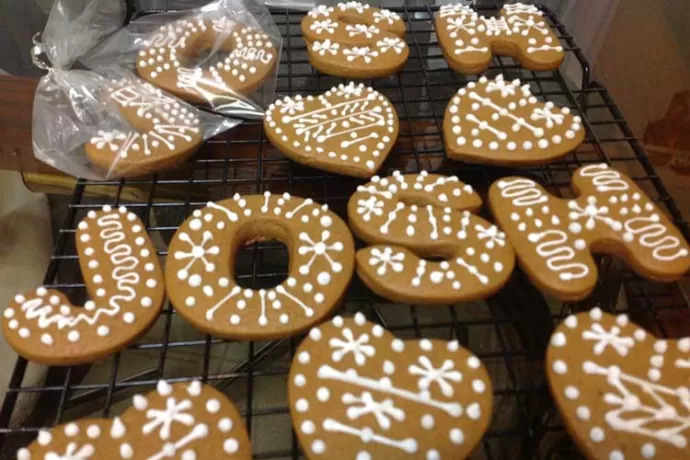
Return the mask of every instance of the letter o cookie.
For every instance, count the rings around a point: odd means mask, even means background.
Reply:
[[[367,78],[382,77],[400,70],[405,64],[409,55],[409,48],[405,41],[406,25],[399,15],[389,10],[376,8],[359,2],[351,1],[333,6],[320,5],[309,11],[302,21],[302,33],[307,43],[307,49],[310,62],[313,67],[326,74],[351,78]]]
[[[277,51],[269,36],[258,30],[235,22],[225,17],[211,19],[184,19],[164,25],[145,43],[145,47],[139,53],[136,64],[138,74],[144,79],[185,100],[197,103],[211,103],[217,106],[227,98],[235,99],[237,95],[250,95],[273,73],[277,60]],[[207,49],[229,53],[225,58],[214,64],[190,68],[186,64]]]
[[[348,215],[351,228],[358,237],[373,246],[358,250],[356,258],[358,276],[378,295],[397,302],[431,304],[448,304],[485,298],[497,291],[508,281],[514,267],[515,258],[513,250],[504,233],[495,226],[472,213],[480,208],[482,202],[471,186],[461,183],[455,175],[449,177],[425,173],[404,175],[396,171],[392,176],[384,178],[374,177],[370,183],[359,187],[348,202]],[[440,257],[446,260],[440,262],[430,261],[423,258]]]
[[[479,16],[471,7],[461,4],[443,5],[435,17],[435,25],[440,46],[451,68],[462,73],[481,73],[489,67],[493,54],[514,57],[526,69],[537,71],[557,69],[563,60],[565,55],[558,38],[544,18],[543,12],[533,5],[516,3],[505,5],[501,11],[501,18]]]
[[[251,444],[243,421],[234,405],[222,393],[210,386],[197,381],[170,384],[161,380],[154,390],[144,395],[138,394],[133,397],[131,406],[120,415],[111,419],[99,418],[83,419],[63,424],[49,430],[40,430],[37,439],[28,446],[17,451],[17,460],[98,459],[147,459],[151,460],[174,459],[187,460],[206,459],[251,460]]]
[[[41,287],[33,291],[17,295],[4,311],[2,324],[6,339],[19,355],[36,362],[53,365],[71,365],[92,362],[121,350],[148,330],[158,316],[164,297],[163,278],[154,246],[139,218],[124,207],[114,209],[105,205],[101,211],[89,211],[87,217],[79,223],[76,233],[76,243],[80,266],[88,293],[93,300],[87,301],[83,307],[74,307],[63,293]]]
[[[127,131],[119,129],[98,132],[85,146],[86,155],[92,163],[108,171],[109,178],[123,175],[142,174],[172,166],[188,158],[202,143],[204,133],[195,109],[166,95],[159,89],[147,83],[139,83],[126,79],[112,83],[107,89],[107,98],[115,105],[131,128]]]
[[[569,301],[580,300],[588,296],[594,288],[598,279],[597,267],[590,253],[607,253],[623,258],[638,274],[657,281],[670,282],[677,280],[690,270],[689,248],[681,233],[639,187],[625,175],[605,164],[592,164],[579,169],[574,173],[572,186],[578,198],[569,200],[556,198],[530,179],[515,177],[501,179],[492,185],[489,193],[490,205],[496,220],[506,233],[516,249],[521,265],[531,279],[540,289],[560,299]]]
[[[237,339],[264,339],[285,337],[297,334],[318,322],[337,306],[346,291],[354,269],[354,243],[347,225],[325,205],[320,205],[312,200],[293,197],[288,194],[276,195],[267,192],[263,195],[241,196],[237,194],[233,198],[215,203],[209,202],[205,208],[194,211],[193,216],[185,221],[171,241],[165,271],[168,295],[179,313],[201,331],[219,336]],[[233,274],[236,252],[245,242],[256,239],[277,239],[288,247],[290,264],[287,280],[274,288],[257,290],[244,289],[237,285]]]

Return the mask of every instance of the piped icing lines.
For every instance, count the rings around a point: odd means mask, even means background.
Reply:
[[[386,298],[397,301],[437,304],[449,304],[465,300],[485,298],[500,288],[509,278],[514,266],[514,252],[504,233],[494,225],[471,213],[481,208],[481,199],[471,186],[461,183],[456,176],[444,176],[425,173],[405,175],[396,172],[387,178],[373,177],[371,182],[359,187],[348,202],[348,215],[351,228],[361,239],[373,245],[359,251],[356,258],[358,274],[373,291]],[[446,260],[437,263],[423,258],[440,257]]]
[[[302,32],[306,41],[310,60],[313,66],[324,73],[346,77],[361,78],[383,76],[395,72],[405,64],[409,54],[409,49],[404,39],[406,31],[405,23],[397,13],[358,2],[346,2],[332,6],[320,5],[311,10],[302,21]]]
[[[198,209],[182,224],[170,243],[165,273],[168,295],[179,313],[198,328],[206,332],[229,338],[269,338],[290,336],[313,325],[326,315],[337,305],[351,278],[354,266],[354,245],[351,234],[345,223],[325,205],[287,194],[275,195],[266,192],[262,195],[241,196],[237,194],[232,198],[215,203],[210,201],[205,208]],[[247,241],[277,238],[289,247],[290,269],[284,282],[272,288],[255,290],[238,286],[233,273],[237,252]]]
[[[470,82],[465,88],[461,88],[449,103],[444,116],[444,133],[447,153],[450,159],[510,165],[515,164],[534,164],[550,162],[572,151],[583,142],[585,134],[581,118],[572,114],[570,108],[557,106],[552,102],[541,102],[533,95],[528,84],[522,84],[519,79],[507,82],[501,74],[494,79],[480,78],[478,82]]]
[[[689,247],[680,232],[639,187],[624,174],[604,164],[593,164],[576,170],[573,179],[573,189],[579,193],[579,199],[564,200],[553,197],[531,179],[511,177],[499,180],[492,185],[489,196],[493,213],[513,244],[525,270],[536,284],[559,298],[570,300],[585,298],[591,291],[597,282],[597,270],[590,253],[608,252],[622,257],[641,275],[655,280],[671,282],[679,278],[690,269]]]
[[[341,84],[318,96],[297,96],[280,99],[271,104],[265,114],[264,126],[270,140],[284,153],[295,161],[338,173],[367,178],[372,176],[386,158],[397,138],[399,127],[396,110],[385,96],[369,87],[351,82],[346,85]]]
[[[547,376],[554,399],[569,431],[587,458],[607,459],[649,459],[686,458],[690,444],[690,337],[674,340],[658,339],[630,321],[626,315],[613,316],[596,309],[567,317],[552,335],[547,354]]]
[[[487,372],[478,358],[457,343],[429,339],[402,341],[378,325],[368,322],[361,312],[352,317],[336,317],[331,321],[311,330],[294,355],[289,376],[289,405],[294,428],[307,458],[385,459],[389,458],[434,459],[467,458],[487,428],[492,412],[492,385]]]
[[[84,419],[63,424],[49,430],[41,430],[32,444],[17,451],[17,460],[109,458],[161,460],[171,458],[186,460],[217,459],[247,460],[251,458],[251,445],[242,419],[232,403],[221,393],[213,388],[198,381],[175,383],[171,384],[161,379],[154,390],[144,395],[135,395],[130,406],[122,415],[109,419]]]
[[[57,365],[67,365],[91,362],[120,350],[147,330],[158,315],[164,296],[163,278],[154,247],[140,219],[124,207],[117,209],[105,205],[101,211],[89,211],[86,218],[79,223],[76,232],[76,242],[82,274],[91,299],[81,307],[74,307],[63,293],[41,287],[35,290],[16,295],[3,313],[3,327],[6,339],[18,354],[36,362]]]
[[[440,45],[451,67],[460,72],[467,73],[478,73],[488,68],[493,54],[515,57],[523,66],[531,70],[546,70],[558,68],[564,57],[564,51],[556,35],[544,18],[543,12],[534,6],[517,3],[504,6],[500,18],[479,16],[470,6],[459,4],[443,5],[435,17],[435,23]]]
[[[125,166],[135,167],[139,170],[147,165],[165,162],[177,156],[183,155],[197,148],[202,142],[204,133],[197,115],[196,109],[166,95],[159,89],[147,83],[136,82],[131,79],[114,80],[106,88],[107,97],[110,103],[115,105],[131,128],[130,130],[114,129],[110,131],[100,130],[90,140],[86,147],[86,151],[92,161],[106,168],[121,169]]]
[[[202,103],[211,103],[217,106],[226,96],[248,95],[261,85],[276,65],[278,53],[270,37],[261,31],[224,17],[208,19],[188,18],[163,25],[145,42],[136,62],[138,74],[146,80],[188,101]],[[212,60],[212,64],[190,68],[185,65],[186,60],[193,60],[204,47],[213,47],[219,55],[219,59]]]

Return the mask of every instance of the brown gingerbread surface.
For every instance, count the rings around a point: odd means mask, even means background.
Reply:
[[[181,226],[171,241],[165,269],[166,286],[169,297],[178,312],[198,329],[222,337],[241,339],[265,339],[291,336],[309,328],[337,307],[349,284],[354,268],[354,243],[347,225],[325,205],[287,194],[275,195],[266,192],[262,195],[239,196],[218,202],[209,202],[205,208],[196,210]],[[234,261],[237,250],[247,242],[257,240],[277,239],[287,246],[290,262],[286,281],[272,288],[257,290],[239,287],[234,276]]]
[[[76,242],[80,265],[87,291],[92,299],[83,306],[74,306],[64,294],[43,287],[15,296],[3,313],[3,332],[9,344],[23,357],[41,363],[55,365],[70,365],[92,362],[122,349],[148,330],[158,316],[164,297],[163,277],[154,246],[139,218],[124,207],[117,209],[106,206],[100,211],[92,211],[79,223],[76,233]]]
[[[17,460],[108,458],[161,460],[167,458],[186,460],[219,459],[246,460],[251,459],[251,444],[242,419],[233,404],[221,393],[213,388],[198,381],[171,384],[165,381],[159,381],[155,389],[147,394],[134,396],[131,407],[122,414],[111,419],[86,419],[67,423],[48,430],[40,431],[36,440],[17,452]]]
[[[584,454],[589,458],[614,460],[635,459],[685,459],[689,456],[690,419],[690,337],[674,340],[659,339],[631,322],[626,315],[612,316],[596,308],[588,312],[569,316],[560,324],[552,336],[546,357],[548,382],[555,401],[567,428]]]
[[[212,105],[217,108],[227,104],[233,104],[243,96],[250,96],[274,72],[278,57],[278,51],[268,35],[261,31],[234,21],[225,16],[210,18],[189,17],[161,26],[150,38],[139,53],[136,64],[138,74],[144,79],[187,101]],[[201,66],[193,66],[192,62],[209,49],[223,57]]]
[[[122,127],[108,130],[101,130],[84,145],[86,156],[94,164],[108,172],[108,177],[114,177],[139,175],[173,166],[187,159],[202,144],[204,132],[195,108],[170,97],[150,84],[131,79],[112,82],[105,88],[107,101],[115,106],[123,116],[125,123]]]
[[[302,33],[307,44],[307,50],[311,65],[322,73],[350,78],[367,78],[382,77],[400,70],[405,64],[409,55],[409,49],[404,39],[406,32],[405,23],[398,14],[389,10],[376,8],[364,3],[350,1],[343,3],[338,3],[332,6],[320,5],[308,12],[301,24]]]
[[[510,277],[515,263],[514,251],[502,232],[494,225],[471,213],[481,208],[481,198],[470,186],[459,181],[457,177],[423,173],[406,175],[395,172],[392,176],[381,178],[376,176],[367,184],[358,187],[348,202],[348,216],[351,229],[362,240],[373,245],[357,251],[357,272],[361,279],[376,293],[388,299],[406,303],[449,304],[488,297],[502,287]],[[427,260],[439,256],[443,261]]]
[[[591,253],[608,253],[622,258],[640,275],[662,282],[674,282],[690,270],[690,250],[681,233],[661,210],[629,177],[606,164],[590,164],[579,169],[574,173],[572,186],[578,198],[569,200],[554,197],[531,179],[516,177],[505,178],[495,182],[489,192],[490,207],[497,221],[515,248],[522,267],[537,287],[562,300],[579,300],[589,295],[597,283],[598,273]]]
[[[584,141],[585,133],[581,118],[572,114],[570,108],[557,106],[552,102],[541,102],[532,94],[529,84],[523,84],[520,80],[506,81],[502,74],[492,79],[483,77],[459,90],[449,103],[445,113],[443,125],[447,157],[455,160],[502,165],[530,165],[548,163],[557,159],[576,149]]]
[[[493,398],[491,381],[486,370],[478,358],[455,341],[429,340],[400,340],[379,325],[368,322],[361,312],[353,317],[336,317],[331,321],[312,329],[296,351],[290,370],[288,388],[290,412],[297,436],[308,459],[330,458],[366,460],[381,459],[462,459],[467,457],[481,439],[491,419]]]
[[[457,3],[442,6],[435,16],[435,26],[440,46],[450,67],[461,73],[481,73],[489,67],[493,55],[510,56],[518,60],[521,65],[529,70],[540,71],[555,69],[559,67],[564,58],[564,51],[557,36],[548,23],[542,11],[534,5],[515,3],[504,5],[499,18],[480,16],[472,7]]]
[[[387,157],[397,138],[399,130],[398,116],[395,109],[387,98],[370,87],[351,82],[332,88],[323,95],[286,97],[271,104],[265,114],[264,127],[268,139],[290,158],[302,164],[336,173],[366,178],[371,177]]]

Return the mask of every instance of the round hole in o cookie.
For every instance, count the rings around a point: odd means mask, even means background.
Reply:
[[[271,288],[281,284],[287,279],[290,261],[289,256],[290,250],[287,244],[288,238],[287,230],[274,221],[268,219],[259,221],[240,229],[236,238],[237,246],[234,252],[235,256],[235,261],[232,269],[236,282],[240,287],[254,290]]]

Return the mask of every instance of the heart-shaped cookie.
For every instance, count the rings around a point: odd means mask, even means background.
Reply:
[[[568,430],[588,458],[613,460],[636,459],[690,459],[690,337],[677,340],[660,340],[629,321],[627,315],[611,316],[596,308],[588,312],[567,317],[553,333],[547,353],[547,375],[552,393]]]
[[[97,459],[139,459],[158,460],[173,458],[185,460],[206,459],[251,459],[251,445],[243,421],[233,404],[221,393],[212,387],[198,382],[169,384],[165,381],[159,381],[155,390],[145,395],[134,395],[133,405],[120,416],[109,419],[86,419],[64,424],[49,430],[40,431],[36,440],[17,452],[17,460]]]
[[[390,101],[372,88],[351,82],[332,88],[323,95],[286,97],[271,104],[265,114],[264,126],[268,139],[288,157],[295,161],[315,168],[346,175],[365,178],[372,177],[386,158],[397,138],[399,129],[398,116]]]
[[[336,317],[331,321],[311,330],[296,352],[290,370],[288,386],[290,410],[296,433],[308,459],[327,458],[366,460],[395,458],[424,459],[465,459],[480,440],[490,421],[492,410],[492,385],[486,370],[478,358],[455,342],[428,339],[401,341],[379,325],[367,322],[362,312],[351,318]]]
[[[53,365],[72,365],[95,361],[123,348],[147,331],[158,317],[164,298],[163,277],[154,246],[139,218],[123,206],[117,209],[105,205],[101,211],[90,211],[78,225],[76,233],[76,243],[80,266],[87,290],[93,300],[87,301],[83,307],[74,306],[61,292],[42,288],[16,295],[4,311],[2,321],[5,338],[18,354],[33,361]]]
[[[448,157],[455,160],[503,165],[528,165],[548,163],[571,152],[583,142],[585,135],[581,118],[573,115],[568,107],[558,107],[552,102],[541,102],[532,94],[529,84],[522,84],[520,80],[506,81],[501,74],[494,79],[480,78],[478,82],[470,82],[465,88],[461,88],[449,103],[444,116],[444,138]]]

